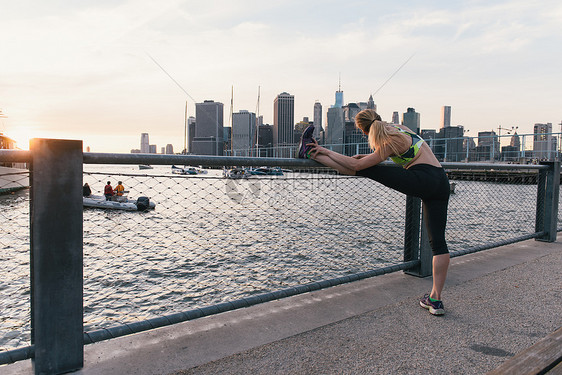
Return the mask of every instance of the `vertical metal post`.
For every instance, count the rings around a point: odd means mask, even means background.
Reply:
[[[404,260],[405,262],[417,259],[419,255],[420,229],[420,215],[421,199],[410,196],[406,196],[405,226],[404,243]]]
[[[549,161],[539,163],[550,167],[546,170],[539,170],[537,189],[536,221],[535,232],[545,232],[544,236],[536,238],[537,241],[555,242],[557,236],[558,214],[559,195],[560,183],[560,162],[554,162]]]
[[[82,141],[45,139],[32,139],[30,144],[33,157],[30,178],[31,189],[30,218],[31,258],[31,339],[35,349],[33,363],[35,374],[59,374],[83,368],[83,266],[82,161]]]
[[[404,247],[404,262],[419,259],[421,263],[416,267],[405,271],[407,274],[420,277],[430,276],[432,272],[432,255],[426,229],[421,218],[421,199],[409,196],[406,197],[406,209]],[[420,228],[421,230],[421,242],[420,239]]]

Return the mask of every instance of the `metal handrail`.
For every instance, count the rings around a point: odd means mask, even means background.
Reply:
[[[320,168],[324,166],[313,160],[308,159],[286,158],[251,157],[212,156],[202,155],[179,155],[145,154],[103,153],[83,153],[83,160],[84,164],[137,164],[170,165],[174,164],[196,166],[202,165],[209,166],[275,166],[292,168]],[[549,167],[544,165],[524,164],[490,163],[448,162],[444,162],[440,164],[446,169],[483,169],[506,170],[543,170]],[[21,150],[0,150],[0,161],[13,162],[32,162],[32,152]],[[391,166],[393,162],[385,162],[381,164]]]

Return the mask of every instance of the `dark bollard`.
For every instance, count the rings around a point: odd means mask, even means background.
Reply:
[[[560,184],[560,162],[541,162],[540,164],[549,166],[548,169],[539,171],[537,191],[536,219],[535,232],[546,232],[543,236],[536,238],[537,241],[555,242],[557,237],[558,215],[559,194]]]
[[[426,229],[421,220],[421,199],[409,196],[407,196],[406,203],[405,228],[404,245],[404,262],[415,260],[420,260],[419,265],[410,269],[403,271],[407,274],[422,277],[430,276],[432,272],[432,255]],[[421,232],[421,241],[420,238],[420,230]]]
[[[35,349],[33,363],[35,374],[59,374],[83,368],[83,262],[82,243],[83,239],[82,190],[82,141],[43,139],[32,139],[30,144],[33,157],[30,176],[31,194],[30,212],[31,264],[31,339]]]

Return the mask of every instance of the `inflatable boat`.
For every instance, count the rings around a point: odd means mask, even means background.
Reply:
[[[132,211],[143,211],[155,208],[155,203],[151,201],[148,197],[140,197],[136,200],[130,199],[124,196],[119,197],[115,196],[110,200],[106,200],[105,196],[91,195],[87,197],[83,197],[83,206],[88,207],[119,210]]]

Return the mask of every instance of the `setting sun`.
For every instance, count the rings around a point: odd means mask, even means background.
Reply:
[[[7,127],[2,133],[8,137],[14,140],[16,143],[17,148],[24,150],[29,150],[29,140],[34,137],[33,132],[28,128],[20,128],[16,129],[12,127]]]

